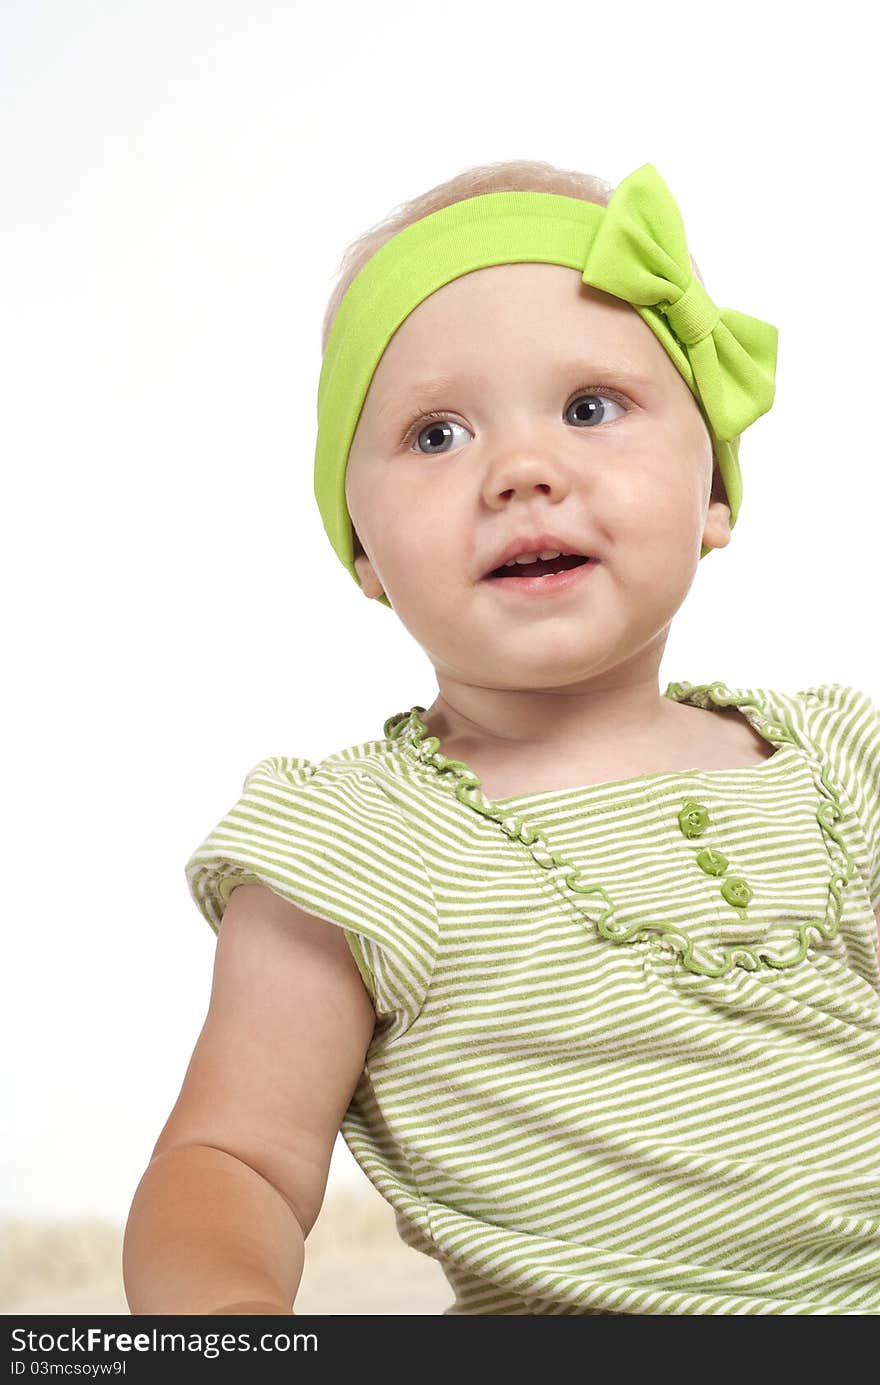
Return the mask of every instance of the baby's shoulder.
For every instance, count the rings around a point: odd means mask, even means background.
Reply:
[[[726,704],[731,702],[761,721],[766,731],[772,736],[776,730],[829,737],[844,734],[857,723],[878,715],[877,708],[868,692],[854,685],[828,681],[796,689],[765,686],[735,689],[732,693],[723,685],[711,685],[710,692],[722,687],[724,694],[712,699]],[[691,691],[688,699],[707,705],[695,695],[702,692],[702,686]]]
[[[672,683],[669,690],[676,700],[700,706],[727,709],[735,706],[765,739],[778,744],[791,743],[817,763],[832,763],[844,776],[849,772],[860,773],[880,758],[880,713],[876,699],[862,687],[838,681],[826,681],[799,688],[768,686],[733,688],[722,682],[700,684]]]
[[[786,692],[766,690],[764,731],[774,737],[791,741],[800,747],[820,769],[826,780],[845,786],[861,808],[867,807],[876,818],[880,834],[880,706],[872,693],[856,685],[837,681],[829,681]]]
[[[795,715],[800,717],[801,721],[819,747],[829,748],[833,746],[840,750],[852,749],[877,736],[880,725],[880,710],[872,694],[861,687],[841,682],[826,682],[813,685],[783,696]]]
[[[242,790],[243,794],[278,793],[302,803],[311,803],[316,807],[333,802],[355,808],[378,798],[399,797],[401,782],[399,760],[387,738],[375,738],[344,746],[320,756],[289,754],[268,755],[256,762],[246,775]]]

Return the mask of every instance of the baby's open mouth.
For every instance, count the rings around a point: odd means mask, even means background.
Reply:
[[[579,566],[594,560],[583,555],[565,554],[552,559],[544,560],[539,559],[529,563],[512,562],[485,574],[485,578],[504,578],[537,577],[556,573]]]

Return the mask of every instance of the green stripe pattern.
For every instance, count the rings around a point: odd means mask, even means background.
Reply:
[[[301,757],[265,758],[248,773],[241,796],[185,864],[189,892],[215,933],[235,885],[256,881],[343,930],[376,1008],[377,1024],[341,1133],[365,1174],[394,1209],[403,1241],[439,1261],[455,1295],[449,1314],[880,1314],[880,980],[874,910],[880,906],[880,713],[867,692],[833,682],[789,693],[716,684],[671,683],[664,695],[711,710],[735,705],[775,751],[750,768],[664,772],[569,789],[473,803],[455,772],[441,772],[419,732],[418,708],[388,720],[384,737],[348,747],[317,763]],[[504,823],[539,828],[559,863]],[[602,893],[578,892],[565,882],[572,865]],[[713,961],[728,954],[734,963],[713,976]]]

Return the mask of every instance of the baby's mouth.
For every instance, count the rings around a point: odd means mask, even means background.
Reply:
[[[495,569],[485,574],[483,580],[491,578],[535,578],[561,572],[596,560],[583,555],[565,554],[549,560],[539,560],[529,563],[511,563]]]

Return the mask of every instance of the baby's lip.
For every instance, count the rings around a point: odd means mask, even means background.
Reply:
[[[545,532],[536,536],[520,535],[510,541],[497,554],[482,574],[482,578],[487,578],[497,569],[521,554],[528,553],[539,553],[545,550],[555,550],[564,555],[574,555],[587,558],[595,558],[596,554],[591,545],[585,547],[585,540],[568,538]]]

